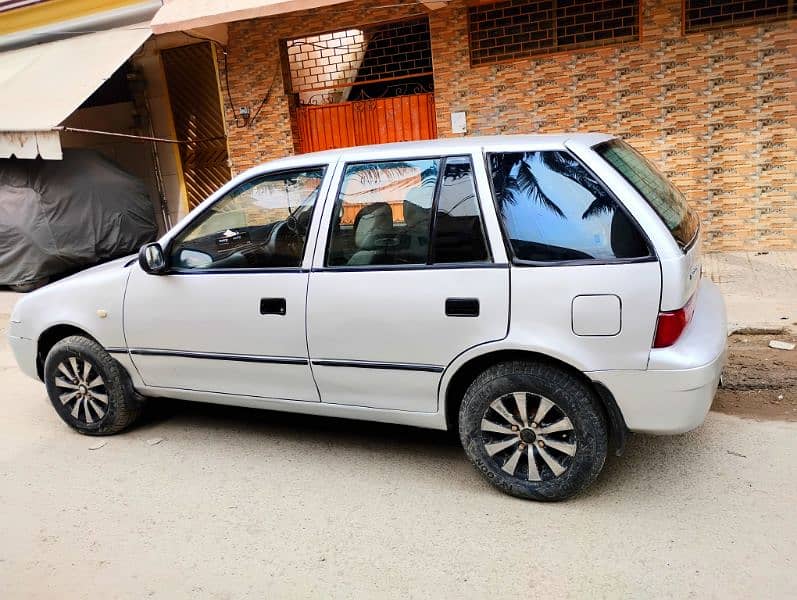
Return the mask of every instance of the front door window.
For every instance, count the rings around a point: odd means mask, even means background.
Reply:
[[[239,185],[218,201],[176,238],[169,248],[170,266],[176,270],[191,270],[300,267],[303,256],[310,222],[325,170],[320,167],[311,169],[263,175]]]

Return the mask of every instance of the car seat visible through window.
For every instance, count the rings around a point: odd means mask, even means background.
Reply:
[[[364,207],[360,210],[355,219],[354,226],[355,232],[354,239],[357,250],[348,261],[348,265],[358,265],[385,264],[388,256],[386,250],[397,244],[394,236],[392,211],[390,205],[384,202],[379,202]]]
[[[409,264],[422,264],[427,262],[428,253],[433,189],[421,188],[410,189],[403,203],[403,214],[405,226],[400,235],[400,257],[402,262]]]

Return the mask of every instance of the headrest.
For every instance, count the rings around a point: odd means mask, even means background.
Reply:
[[[355,220],[355,244],[360,249],[371,250],[385,247],[385,239],[393,235],[393,222],[391,206],[383,201],[366,206],[359,211]]]
[[[419,228],[424,229],[428,228],[433,198],[434,189],[429,187],[418,187],[410,190],[407,194],[403,203],[403,207],[404,219],[407,229],[412,229]]]
[[[642,238],[638,233],[634,224],[621,209],[615,209],[611,224],[610,238],[612,250],[617,258],[632,258],[644,256],[649,253],[646,244]]]

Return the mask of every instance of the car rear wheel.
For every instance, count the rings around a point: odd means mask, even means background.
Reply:
[[[80,336],[70,336],[56,343],[47,356],[44,367],[44,378],[50,400],[61,419],[80,433],[88,435],[107,435],[116,433],[130,426],[139,416],[142,406],[142,400],[135,392],[124,369],[94,340]]]
[[[460,408],[459,425],[460,438],[467,455],[484,476],[494,485],[505,492],[523,498],[548,501],[563,500],[576,494],[594,481],[602,469],[607,453],[607,429],[604,415],[592,390],[578,377],[554,365],[530,362],[507,362],[489,368],[476,378],[467,391]]]

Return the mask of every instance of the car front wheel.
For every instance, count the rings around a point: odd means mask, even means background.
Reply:
[[[467,391],[460,408],[459,425],[460,438],[467,455],[484,476],[495,486],[512,495],[529,499],[551,501],[569,498],[585,488],[594,481],[602,469],[607,453],[607,429],[604,415],[592,390],[580,378],[559,367],[545,363],[529,362],[507,362],[489,368],[476,378]]]
[[[70,336],[56,343],[47,355],[44,367],[44,379],[50,400],[61,419],[80,433],[88,435],[110,435],[125,429],[135,421],[140,414],[142,402],[135,392],[124,369],[94,340],[81,336]]]

